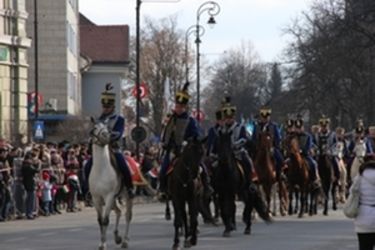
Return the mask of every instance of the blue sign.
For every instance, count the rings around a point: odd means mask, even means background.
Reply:
[[[34,133],[33,133],[35,141],[36,140],[43,140],[44,138],[44,131],[45,127],[44,126],[44,122],[42,121],[35,121],[34,126]]]

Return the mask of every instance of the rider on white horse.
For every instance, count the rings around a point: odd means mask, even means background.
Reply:
[[[351,178],[353,179],[356,175],[358,173],[359,165],[361,165],[364,161],[364,156],[373,154],[373,150],[370,141],[366,136],[365,138],[365,132],[363,124],[358,124],[355,130],[355,134],[353,139],[350,143],[348,149],[350,153],[350,154],[354,156],[354,158],[351,164]]]
[[[134,197],[133,185],[132,180],[131,174],[126,162],[122,153],[122,138],[124,130],[125,125],[125,121],[124,117],[115,113],[115,102],[116,94],[109,91],[114,87],[107,83],[105,91],[101,94],[102,112],[98,120],[106,123],[108,128],[111,133],[111,137],[110,148],[114,155],[116,160],[117,166],[123,176],[124,184],[128,190],[128,194],[130,198]],[[87,183],[92,166],[92,158],[90,158],[87,163],[85,167],[85,176]]]

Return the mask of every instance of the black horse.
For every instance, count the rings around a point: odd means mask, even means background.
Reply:
[[[204,154],[204,150],[203,145],[205,140],[195,138],[188,141],[187,145],[185,145],[180,156],[176,161],[172,172],[168,177],[168,192],[172,200],[174,211],[174,225],[175,231],[173,249],[179,249],[179,230],[183,228],[184,229],[185,237],[184,246],[188,248],[197,244],[197,229],[198,223],[197,218],[198,214],[197,201],[197,191],[199,184],[198,176],[199,174],[199,165]],[[188,205],[189,222],[188,224],[187,217],[186,204]]]
[[[235,220],[236,208],[235,199],[237,194],[244,203],[245,207],[243,213],[243,221],[246,225],[244,233],[249,235],[251,232],[251,213],[254,207],[260,216],[266,221],[270,221],[270,217],[266,211],[266,207],[263,200],[254,186],[250,189],[247,181],[245,180],[246,176],[242,174],[237,164],[238,164],[237,160],[233,152],[232,145],[232,131],[228,131],[224,132],[220,131],[216,142],[216,146],[218,155],[218,165],[216,171],[215,169],[213,184],[214,188],[218,195],[220,214],[225,227],[223,234],[224,237],[229,237],[232,231],[236,229],[236,222]]]

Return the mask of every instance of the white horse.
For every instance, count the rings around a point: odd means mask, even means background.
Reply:
[[[109,216],[112,209],[116,212],[116,221],[114,233],[116,243],[119,244],[122,242],[121,248],[127,248],[129,239],[128,237],[130,222],[132,218],[132,208],[133,204],[132,199],[129,198],[125,188],[121,191],[122,184],[120,175],[117,174],[111,163],[110,150],[109,151],[110,133],[106,124],[102,122],[94,122],[94,127],[90,134],[92,139],[92,147],[93,163],[89,178],[89,190],[92,196],[93,202],[97,213],[97,217],[100,229],[101,241],[99,246],[99,250],[104,250],[107,248],[106,243],[106,233],[109,222]],[[125,216],[126,222],[125,232],[123,238],[119,237],[118,229],[119,221],[123,210],[118,198],[124,198],[126,202],[126,212]]]
[[[353,150],[355,157],[351,166],[351,180],[354,180],[359,171],[360,166],[363,164],[364,160],[364,158],[366,155],[367,150],[366,143],[364,140],[357,140],[355,146]]]

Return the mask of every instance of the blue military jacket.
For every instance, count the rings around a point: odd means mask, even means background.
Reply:
[[[99,118],[100,121],[106,121],[107,123],[108,129],[110,130],[111,134],[111,147],[114,149],[121,149],[122,145],[122,138],[124,131],[125,123],[125,119],[123,116],[112,113],[111,114],[105,115],[101,115]]]
[[[256,142],[258,141],[259,133],[264,129],[268,129],[272,138],[273,142],[273,146],[276,148],[278,148],[280,147],[281,137],[280,132],[276,123],[272,122],[267,122],[269,123],[260,123],[256,124],[252,138],[253,141]]]
[[[199,136],[200,132],[198,125],[195,119],[185,112],[180,115],[173,113],[164,129],[162,139],[162,143],[164,148],[168,150],[175,149],[180,150],[183,142],[184,141],[190,138],[197,137]]]

